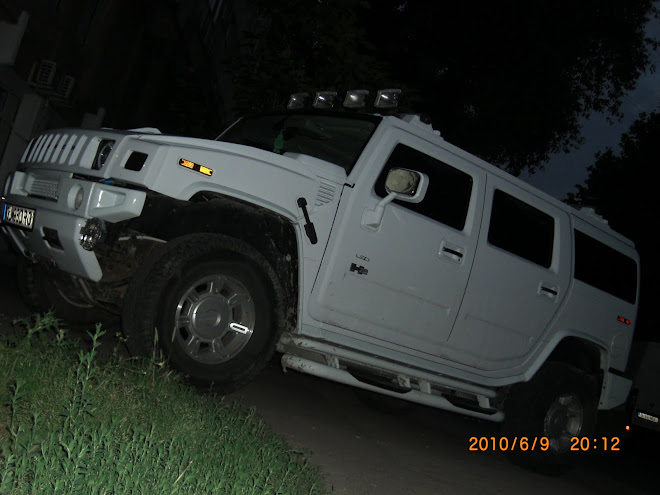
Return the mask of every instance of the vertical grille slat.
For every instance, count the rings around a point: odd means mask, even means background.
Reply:
[[[51,142],[51,143],[48,149],[44,158],[44,162],[47,162],[51,160],[51,156],[53,158],[53,162],[57,154],[58,149],[57,146],[61,136],[60,134],[56,134]]]
[[[37,161],[42,161],[46,153],[53,138],[53,135],[48,135],[45,140],[37,158]]]
[[[36,157],[39,153],[41,149],[46,138],[46,135],[41,135],[37,140],[32,151],[31,152],[29,157],[29,161],[34,161]]]

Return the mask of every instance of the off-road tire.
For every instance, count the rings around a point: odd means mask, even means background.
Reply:
[[[228,393],[243,385],[262,369],[273,355],[278,336],[279,306],[279,286],[275,273],[263,256],[248,244],[232,237],[212,234],[193,234],[177,238],[159,247],[145,264],[136,270],[125,296],[122,317],[122,324],[128,347],[132,353],[146,355],[152,352],[155,332],[160,346],[169,362],[195,382],[212,383],[217,392]],[[240,305],[241,317],[250,321],[250,334],[229,331],[229,297],[218,290],[225,291],[223,284],[227,286],[227,291],[247,292],[249,296]],[[190,316],[182,316],[193,304],[199,304]],[[192,302],[194,298],[207,301],[207,306]],[[191,322],[182,324],[185,317]],[[216,352],[216,342],[221,351]],[[216,283],[215,290],[210,283]]]
[[[107,313],[88,304],[82,303],[74,303],[63,295],[52,280],[51,272],[38,263],[33,262],[22,256],[17,259],[16,273],[18,289],[22,299],[31,310],[44,313],[52,309],[56,317],[72,324],[92,324],[108,318]]]
[[[504,404],[505,412],[505,419],[501,426],[501,436],[508,438],[508,444],[512,445],[514,437],[518,441],[516,449],[507,451],[508,456],[512,462],[525,468],[545,474],[555,475],[563,472],[579,461],[580,452],[571,451],[572,442],[571,437],[592,437],[595,430],[597,407],[597,393],[596,380],[581,370],[568,364],[560,362],[547,362],[536,374],[531,381],[513,386]],[[551,445],[545,452],[542,448],[541,438],[548,437]],[[529,442],[527,450],[520,449],[520,440],[525,436]]]

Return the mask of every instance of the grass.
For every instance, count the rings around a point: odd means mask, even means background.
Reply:
[[[59,321],[51,313],[15,321],[16,334],[0,342],[0,494],[64,493],[69,494],[317,494],[327,493],[318,469],[307,464],[306,453],[293,449],[262,422],[253,409],[244,412],[238,404],[227,405],[216,397],[201,394],[183,383],[179,376],[156,358],[139,362],[123,360],[115,352],[101,363],[98,353],[104,330],[97,325],[85,350],[68,338]]]

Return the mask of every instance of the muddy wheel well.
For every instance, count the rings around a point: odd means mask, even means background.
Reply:
[[[557,346],[548,358],[546,362],[559,362],[571,365],[584,372],[586,376],[590,378],[594,387],[599,391],[603,381],[603,371],[601,368],[601,348],[592,342],[587,341],[576,337],[565,337]]]
[[[553,351],[547,361],[552,361],[561,362],[572,365],[588,374],[597,375],[600,371],[600,348],[595,344],[576,337],[567,337],[562,340]]]
[[[181,201],[157,195],[150,196],[141,217],[132,222],[130,228],[161,239],[170,240],[183,235],[197,233],[216,233],[233,237],[248,243],[263,255],[275,271],[284,292],[282,296],[283,306],[280,310],[284,320],[284,330],[290,330],[296,327],[297,321],[298,289],[298,249],[295,230],[290,220],[270,210],[233,198],[212,192],[199,192],[188,201]]]
[[[587,341],[576,337],[566,337],[559,343],[548,357],[545,362],[536,373],[549,366],[554,366],[558,363],[562,363],[573,367],[583,373],[590,380],[591,384],[596,390],[600,390],[603,379],[603,372],[601,368],[601,348],[592,342]],[[503,387],[500,391],[498,398],[494,401],[494,405],[501,407],[510,394],[512,389],[521,384],[513,384],[515,385]]]

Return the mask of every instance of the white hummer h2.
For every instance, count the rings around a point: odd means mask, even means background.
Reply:
[[[514,435],[530,438],[523,462],[558,462],[576,437],[592,435],[597,409],[609,409],[625,402],[631,383],[624,375],[637,311],[639,262],[633,243],[615,232],[593,212],[575,210],[447,142],[419,117],[304,109],[242,118],[214,141],[161,135],[157,130],[54,130],[34,138],[6,183],[2,207],[3,229],[24,256],[20,269],[22,291],[37,305],[54,307],[67,317],[92,318],[96,307],[119,315],[132,352],[148,353],[158,331],[158,341],[174,365],[193,378],[211,381],[225,390],[240,386],[256,374],[277,350],[283,353],[282,366],[394,397],[501,423],[511,443]],[[397,98],[397,90],[384,90],[375,97],[376,112]],[[348,93],[346,106],[363,106],[366,90]],[[549,437],[549,452],[531,448],[533,438]],[[314,107],[328,105],[329,93],[318,93]],[[304,95],[296,94],[288,107],[304,106]]]

